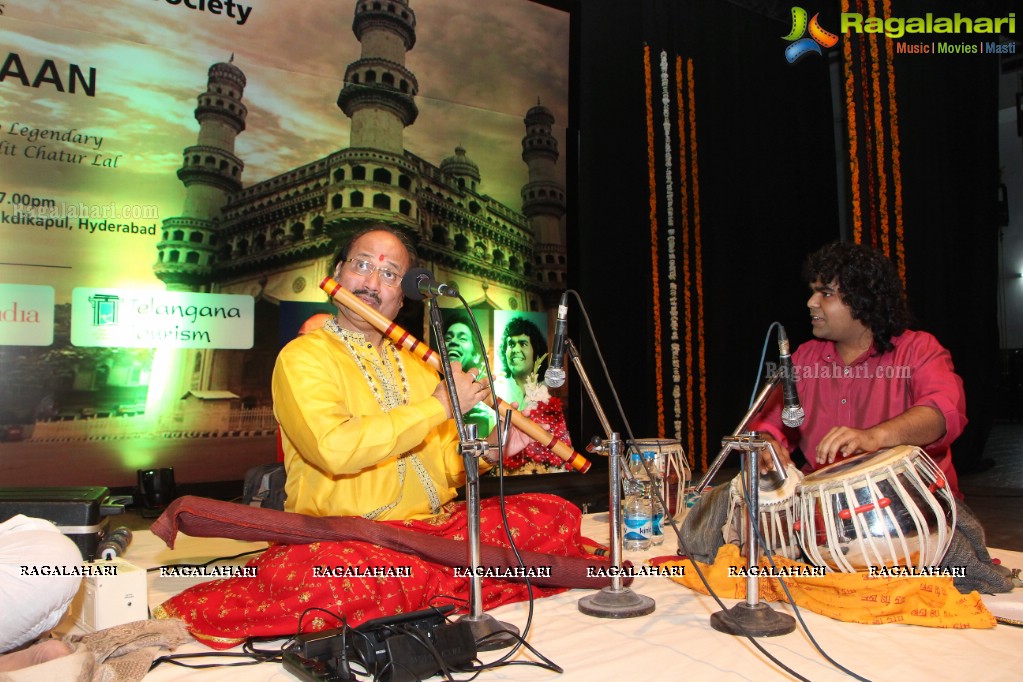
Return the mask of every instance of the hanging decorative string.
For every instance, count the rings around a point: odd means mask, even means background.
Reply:
[[[891,141],[891,162],[894,204],[895,235],[894,254],[889,254],[896,264],[902,283],[906,285],[906,269],[902,193],[901,162],[898,115],[894,62],[895,51],[892,38],[885,36],[886,52],[887,100]],[[891,0],[884,0],[883,6],[884,16],[892,16]]]
[[[686,97],[689,93],[689,89],[683,86],[686,81],[680,58],[676,58],[676,91],[678,115],[680,172],[681,244],[683,293],[682,297],[684,332],[683,338],[684,346],[684,364],[686,427],[684,431],[686,438],[686,451],[692,459],[695,455],[695,448],[697,428],[695,415],[694,384],[694,337],[692,320],[693,300],[692,294],[693,268],[691,255],[692,247],[692,235],[691,214],[689,209],[691,197],[689,189],[691,181],[690,158],[686,151]],[[690,461],[691,466],[695,466],[695,462]]]
[[[878,34],[848,34],[843,42],[845,98],[850,170],[850,188],[853,235],[854,241],[869,244],[881,250],[893,260],[904,283],[906,278],[905,245],[897,97],[894,62],[895,49],[892,39]],[[842,0],[842,11],[874,16],[878,13],[877,0]],[[891,13],[891,0],[882,0],[881,13]]]
[[[652,69],[649,45],[644,45],[643,54],[645,93],[645,115],[647,144],[650,235],[651,243],[651,266],[654,334],[653,332],[655,379],[655,396],[657,408],[657,427],[659,435],[664,432],[665,424],[664,389],[662,372],[663,362],[663,342],[660,300],[659,247],[659,236],[656,155],[652,91]]]
[[[688,95],[688,136],[691,160],[693,229],[695,246],[694,259],[697,327],[695,338],[698,348],[699,405],[700,413],[699,426],[700,438],[701,468],[705,469],[707,465],[708,444],[707,423],[707,399],[704,308],[702,237],[700,203],[698,152],[696,121],[695,77],[693,60],[687,60],[686,79]]]
[[[654,76],[651,49],[645,45],[644,52],[649,197],[650,205],[652,290],[654,318],[654,348],[658,437],[677,438],[684,442],[690,466],[695,466],[695,452],[701,452],[702,465],[706,466],[707,438],[707,399],[702,252],[699,201],[698,147],[696,140],[696,105],[695,70],[693,61],[661,51],[659,55],[659,73]],[[655,77],[659,79],[660,93],[655,90]]]

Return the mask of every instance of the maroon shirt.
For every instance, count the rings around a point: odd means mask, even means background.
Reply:
[[[955,373],[949,352],[929,333],[916,331],[906,331],[892,339],[894,348],[879,355],[874,347],[847,365],[836,350],[834,342],[815,339],[801,345],[792,355],[793,371],[801,404],[807,414],[803,426],[796,428],[784,427],[781,422],[782,390],[775,390],[760,414],[750,422],[749,429],[769,433],[790,450],[799,447],[807,458],[804,473],[820,468],[815,455],[817,445],[831,428],[841,426],[866,429],[898,415],[915,406],[932,406],[944,415],[946,432],[941,439],[923,447],[944,473],[953,494],[960,499],[957,476],[953,467],[950,445],[962,432],[967,420],[962,379]]]

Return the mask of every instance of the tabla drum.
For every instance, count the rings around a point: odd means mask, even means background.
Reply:
[[[871,566],[922,568],[938,565],[949,548],[956,520],[956,506],[943,474],[925,452],[917,447],[904,445],[851,457],[807,475],[797,489],[798,505],[797,534],[804,553],[813,564],[844,572],[867,571]]]
[[[674,517],[680,513],[685,506],[685,491],[691,477],[686,456],[679,439],[648,438],[627,441],[628,453],[627,459],[631,461],[634,454],[647,461],[650,471],[658,478],[661,485],[663,498],[667,504],[667,513]]]
[[[759,475],[758,496],[759,517],[758,521],[763,542],[761,546],[762,552],[786,557],[790,559],[798,559],[800,555],[799,544],[793,527],[796,516],[797,499],[796,490],[804,475],[790,463],[786,468],[787,478],[783,481],[774,471]],[[730,482],[729,497],[729,507],[723,532],[725,541],[729,543],[738,543],[744,552],[747,545],[745,512],[746,506],[744,491],[743,474],[739,474]]]

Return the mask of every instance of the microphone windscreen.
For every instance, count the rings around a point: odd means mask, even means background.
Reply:
[[[409,270],[403,277],[401,281],[401,287],[402,291],[407,298],[418,301],[426,299],[426,295],[420,290],[419,283],[424,279],[428,281],[432,278],[432,273],[426,269],[421,267],[417,267]]]
[[[566,382],[566,374],[565,369],[553,367],[548,367],[544,375],[544,382],[548,387],[555,388],[561,387]]]

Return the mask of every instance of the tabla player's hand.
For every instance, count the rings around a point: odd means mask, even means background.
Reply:
[[[816,450],[816,457],[818,464],[824,465],[833,463],[838,458],[865,452],[872,452],[884,446],[876,436],[874,431],[870,429],[861,429],[845,426],[837,426],[828,431],[818,444]]]
[[[759,438],[771,444],[778,456],[779,461],[783,469],[787,469],[792,462],[790,451],[783,445],[767,433],[761,433]],[[760,452],[760,474],[766,474],[774,469],[774,463],[769,450],[765,449]]]

